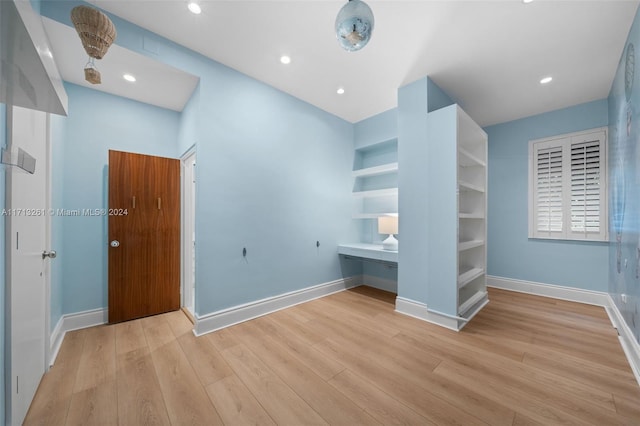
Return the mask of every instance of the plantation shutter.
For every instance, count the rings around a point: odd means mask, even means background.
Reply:
[[[596,133],[577,138],[572,138],[571,147],[571,173],[570,188],[571,204],[570,221],[572,238],[577,238],[581,236],[586,239],[604,235],[603,229],[606,225],[603,221],[604,203],[601,185],[601,172],[604,168],[602,148],[604,138],[603,134]]]
[[[580,133],[530,142],[529,147],[529,238],[539,238],[602,241],[607,240],[606,140],[605,130]]]
[[[534,174],[535,184],[534,189],[535,193],[534,200],[535,217],[536,221],[535,226],[535,233],[539,236],[548,236],[554,233],[563,233],[563,150],[561,144],[555,145],[548,143],[540,143],[535,148],[535,170]]]

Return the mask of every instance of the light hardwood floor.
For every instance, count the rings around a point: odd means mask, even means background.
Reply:
[[[540,425],[563,424],[588,425],[640,425],[640,390],[603,308],[492,289],[488,306],[459,334],[394,312],[394,295],[366,287],[355,288],[197,338],[192,335],[190,321],[180,311],[129,322],[67,333],[54,367],[44,376],[27,417],[26,425],[238,425],[247,424],[312,425],[401,424],[424,425]]]

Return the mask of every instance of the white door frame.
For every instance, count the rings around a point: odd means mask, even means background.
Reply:
[[[47,181],[45,197],[46,197],[46,207],[47,213],[45,216],[45,250],[55,250],[52,246],[52,189],[52,170],[53,164],[52,159],[51,114],[47,112],[46,133],[46,158],[44,162],[46,165]],[[52,365],[51,330],[51,261],[54,259],[49,259],[45,264],[45,353],[45,374]]]
[[[192,266],[194,250],[193,236],[195,232],[195,210],[193,207],[195,204],[195,194],[193,190],[193,182],[188,182],[188,176],[192,176],[195,181],[195,170],[188,171],[190,164],[196,160],[196,150],[194,145],[184,153],[181,159],[181,220],[182,224],[181,241],[181,293],[182,297],[181,306],[189,310],[191,314],[195,316],[195,278],[192,274]]]

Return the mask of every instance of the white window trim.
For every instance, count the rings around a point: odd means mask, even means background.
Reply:
[[[565,240],[578,241],[608,242],[608,175],[607,171],[608,163],[607,159],[608,131],[608,127],[601,127],[583,131],[553,136],[529,141],[528,150],[528,238],[533,239]],[[557,142],[564,139],[580,138],[594,133],[604,133],[603,143],[600,149],[601,163],[600,173],[602,190],[600,203],[601,207],[600,224],[600,233],[598,237],[576,234],[571,231],[570,217],[569,216],[570,208],[563,208],[563,231],[557,235],[542,236],[535,230],[534,216],[536,212],[535,206],[534,167],[535,162],[534,149],[535,144]],[[564,173],[566,162],[571,160],[563,157],[563,181],[570,179],[569,173]],[[570,195],[563,194],[563,200],[570,200]],[[562,186],[568,187],[566,183]]]

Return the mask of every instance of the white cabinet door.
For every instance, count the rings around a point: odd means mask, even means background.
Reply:
[[[6,219],[8,270],[7,290],[10,301],[10,355],[8,374],[12,383],[11,404],[7,411],[12,426],[22,423],[45,369],[45,345],[48,309],[47,288],[48,259],[43,259],[43,252],[47,247],[48,193],[47,114],[42,112],[13,107],[8,121],[10,149],[15,153],[21,148],[36,159],[35,174],[30,174],[19,171],[15,168],[7,168]]]

